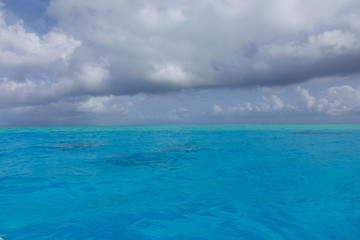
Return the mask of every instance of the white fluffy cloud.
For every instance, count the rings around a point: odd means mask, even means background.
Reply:
[[[57,30],[54,30],[41,36],[26,30],[22,21],[20,21],[12,25],[8,25],[5,21],[3,15],[3,4],[0,2],[0,65],[0,69],[4,71],[12,69],[17,70],[20,68],[29,68],[30,72],[39,68],[43,69],[52,64],[62,64],[60,63],[66,64],[66,62],[71,55],[81,44],[81,42],[64,34]]]
[[[162,84],[166,84],[174,86],[181,86],[183,87],[195,85],[197,81],[201,81],[198,79],[196,79],[190,74],[185,71],[182,66],[171,64],[162,65],[156,64],[153,71],[151,72],[149,77],[155,82]]]
[[[294,111],[295,107],[289,104],[285,104],[280,98],[280,97],[274,94],[269,96],[264,96],[262,97],[260,102],[258,103],[246,102],[248,103],[239,104],[235,106],[231,106],[224,110],[219,106],[218,105],[214,105],[214,112],[215,114],[219,113],[226,112],[229,114],[251,114],[256,113],[256,114],[260,113],[279,112]],[[222,109],[220,110],[222,111],[217,110],[216,108]]]
[[[105,82],[107,81],[109,77],[109,72],[105,65],[99,64],[90,63],[86,63],[81,66],[81,70],[76,76],[83,88],[90,91],[95,92],[96,92],[101,89],[108,84]]]
[[[360,89],[354,88],[350,86],[346,85],[331,87],[327,89],[323,96],[315,97],[310,95],[309,91],[301,87],[297,87],[296,90],[300,95],[302,102],[306,104],[304,106],[307,111],[326,114],[333,115],[337,115],[356,114],[360,113]]]
[[[19,21],[13,24],[9,24],[5,21],[4,12],[4,6],[0,1],[0,89],[1,93],[0,98],[0,107],[19,106],[27,106],[35,104],[47,104],[53,101],[58,101],[69,96],[73,96],[79,94],[98,93],[107,86],[106,82],[110,76],[105,57],[97,60],[85,58],[87,56],[76,55],[76,50],[82,47],[81,41],[65,33],[59,28],[54,28],[49,32],[42,35],[26,30],[23,22]]]
[[[127,115],[132,104],[131,102],[127,102],[122,104],[119,104],[119,99],[112,95],[108,96],[96,97],[90,97],[87,99],[83,101],[78,102],[76,105],[77,110],[81,112],[92,113],[106,113],[110,112],[114,113],[115,112],[119,114],[119,113],[123,115]]]
[[[312,96],[308,89],[298,86],[294,88],[294,92],[298,96],[291,100],[295,103],[284,103],[280,96],[273,94],[269,96],[262,96],[260,101],[243,103],[233,106],[223,107],[217,104],[213,104],[213,112],[215,115],[228,114],[241,114],[239,115],[265,114],[269,113],[274,114],[278,113],[294,115],[313,114],[326,116],[337,115],[358,115],[360,112],[360,89],[352,87],[348,85],[330,87],[324,92],[317,96]]]

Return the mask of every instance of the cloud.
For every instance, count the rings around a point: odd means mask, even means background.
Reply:
[[[155,82],[162,84],[168,84],[168,85],[177,87],[178,86],[182,87],[191,86],[195,84],[197,79],[193,79],[195,78],[190,74],[186,72],[185,71],[182,66],[171,64],[161,65],[155,64],[154,69],[150,74],[150,79],[151,79]]]
[[[66,64],[68,59],[81,44],[81,42],[64,34],[59,30],[54,29],[54,30],[41,36],[31,32],[27,32],[22,21],[20,21],[12,25],[7,24],[4,19],[4,15],[3,4],[0,3],[0,36],[1,34],[0,43],[0,69],[6,72],[17,71],[21,69],[28,70],[29,72],[36,71],[46,71],[46,68],[54,64]]]
[[[80,50],[83,42],[65,33],[59,28],[55,28],[43,35],[38,34],[26,30],[22,21],[20,20],[13,24],[7,24],[4,17],[4,5],[0,4],[0,85],[1,97],[0,107],[8,106],[26,106],[34,104],[46,104],[69,97],[91,94],[99,95],[104,88],[108,87],[107,81],[110,77],[106,58],[89,59],[85,51]]]
[[[92,113],[116,113],[121,115],[125,115],[129,114],[129,109],[132,105],[132,102],[128,102],[125,104],[119,105],[118,101],[119,101],[116,97],[111,95],[112,96],[106,96],[90,97],[87,99],[83,101],[78,102],[76,105],[76,109],[81,112]]]
[[[324,56],[331,57],[335,57],[340,55],[351,54],[355,52],[359,52],[360,48],[360,42],[357,38],[357,34],[350,32],[345,32],[339,29],[328,31],[315,35],[310,35],[305,43],[293,41],[280,44],[271,44],[262,46],[259,48],[259,52],[260,58],[265,56],[269,58],[278,59],[288,60],[292,58],[298,61],[302,61],[306,62],[308,61],[315,62],[320,59],[324,58]]]
[[[315,97],[311,96],[308,90],[303,88],[299,86],[297,87],[296,88],[296,92],[300,95],[300,99],[303,104],[304,104],[305,108],[311,108],[315,105],[316,99]]]
[[[222,107],[216,104],[213,104],[213,110],[214,114],[219,114],[223,112],[223,109],[221,108]]]
[[[360,88],[347,85],[330,86],[319,92],[309,89],[310,85],[305,86],[281,88],[254,89],[250,91],[238,89],[228,90],[217,90],[183,91],[176,93],[157,95],[148,95],[142,94],[131,96],[95,96],[69,97],[65,100],[60,100],[36,105],[5,107],[0,110],[0,126],[23,126],[86,125],[121,125],[144,124],[211,124],[268,123],[305,123],[344,122],[351,123],[358,122],[360,115]]]
[[[86,63],[81,66],[81,70],[77,75],[76,77],[83,88],[91,92],[95,92],[101,89],[102,89],[102,87],[107,85],[106,81],[108,80],[110,74],[109,73],[108,69],[104,65],[91,63]]]
[[[36,83],[28,79],[20,82],[14,81],[6,77],[4,78],[0,78],[0,93],[1,91],[0,100],[0,107],[21,106],[25,106],[35,104],[43,101],[49,99],[53,98],[52,94],[56,92],[54,88],[55,85],[45,81],[41,80]]]
[[[122,0],[105,0],[101,2],[94,0],[49,0],[46,19],[50,18],[54,21],[50,30],[41,33],[35,32],[19,16],[8,22],[6,5],[0,4],[0,107],[5,114],[28,114],[32,111],[40,113],[50,112],[54,114],[53,121],[60,122],[55,117],[62,113],[67,121],[81,122],[81,117],[97,114],[124,116],[134,119],[171,119],[178,122],[185,116],[189,121],[194,118],[206,120],[203,116],[264,115],[294,114],[312,114],[323,115],[358,114],[358,87],[337,82],[320,95],[313,95],[311,87],[297,87],[293,96],[273,92],[262,96],[255,100],[250,97],[236,103],[220,101],[215,89],[222,93],[226,89],[255,89],[254,97],[259,95],[256,89],[265,87],[290,86],[312,82],[321,77],[332,79],[342,76],[358,79],[360,72],[360,5],[357,0],[312,1],[252,0],[234,1],[230,0],[166,1]],[[133,104],[143,111],[133,111],[121,102],[120,97],[136,98],[141,94],[148,94],[151,103],[158,96],[156,103],[147,106],[155,111],[151,112],[141,105]],[[189,104],[202,105],[195,109],[187,106],[181,108],[166,106],[172,104],[176,107],[180,102],[171,99],[187,91],[191,94]],[[203,99],[197,98],[197,91],[208,91],[217,97]],[[58,108],[59,114],[54,113]]]
[[[78,110],[82,112],[86,112],[101,113],[108,111],[106,104],[107,103],[111,100],[112,97],[111,97],[105,96],[107,97],[92,97],[88,99],[85,101],[80,102],[78,106]]]
[[[242,87],[264,85],[268,86],[297,83],[310,80],[315,77],[345,75],[358,73],[360,68],[360,31],[354,14],[360,10],[359,4],[351,0],[342,1],[338,0],[329,3],[325,1],[285,1],[274,0],[266,2],[260,1],[167,1],[118,1],[108,0],[99,5],[97,1],[63,1],[53,0],[48,9],[48,14],[59,21],[59,26],[63,31],[80,39],[90,49],[95,57],[106,57],[109,61],[109,69],[112,79],[108,94],[130,94],[140,92],[159,92],[187,88]]]
[[[53,101],[46,104],[35,104],[27,106],[16,106],[0,108],[0,126],[67,126],[78,125],[82,126],[87,125],[109,125],[124,124],[130,121],[127,116],[130,114],[134,104],[128,97],[112,96],[92,96],[74,97],[64,100]]]
[[[239,104],[235,106],[231,106],[227,108],[227,113],[230,114],[243,114],[250,115],[256,113],[254,114],[273,113],[288,112],[292,111],[296,108],[295,107],[289,104],[285,104],[277,95],[273,94],[274,95],[266,96],[262,96],[260,103],[256,103],[248,102],[247,103]],[[222,110],[221,112],[226,112]]]
[[[280,96],[274,94],[267,96],[262,96],[260,101],[252,102],[240,103],[234,106],[221,106],[217,104],[213,104],[213,114],[218,115],[237,115],[258,116],[262,115],[270,117],[279,114],[286,116],[319,115],[325,116],[358,115],[360,114],[360,89],[352,87],[348,85],[344,85],[340,86],[336,86],[330,87],[324,92],[318,96],[313,96],[307,89],[300,86],[295,87],[293,91],[298,96],[293,99],[294,103],[284,103]]]
[[[304,108],[310,112],[319,113],[330,115],[341,115],[356,114],[356,115],[360,113],[360,90],[347,85],[329,87],[323,96],[317,97],[311,96],[307,90],[303,88],[299,87],[295,90],[301,95],[301,100],[305,103]]]
[[[138,17],[141,23],[145,26],[149,28],[171,28],[173,25],[178,24],[185,20],[186,18],[183,13],[182,9],[171,9],[173,8],[159,10],[153,7],[146,7],[141,9],[138,13]]]

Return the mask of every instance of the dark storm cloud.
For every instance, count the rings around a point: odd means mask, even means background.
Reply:
[[[260,71],[248,73],[248,75],[243,77],[244,81],[239,81],[239,87],[256,85],[263,86],[275,86],[293,84],[308,81],[314,78],[333,76],[349,76],[354,75],[360,72],[360,54],[355,53],[353,54],[349,54],[338,56],[328,56],[327,58],[323,58],[313,62],[299,63],[298,64],[297,59],[289,59],[288,62],[284,62],[273,64],[271,70]],[[236,78],[235,74],[234,78]]]

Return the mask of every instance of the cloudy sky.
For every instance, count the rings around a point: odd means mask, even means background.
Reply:
[[[0,126],[58,126],[81,125],[139,125],[166,124],[234,124],[313,123],[360,123],[360,2],[356,0],[237,0],[80,0],[0,0]]]

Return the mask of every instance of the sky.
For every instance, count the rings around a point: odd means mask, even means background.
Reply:
[[[134,125],[213,124],[293,124],[360,123],[360,2],[356,0],[270,0],[266,1],[256,0],[101,0],[0,0],[0,127],[45,126]]]

